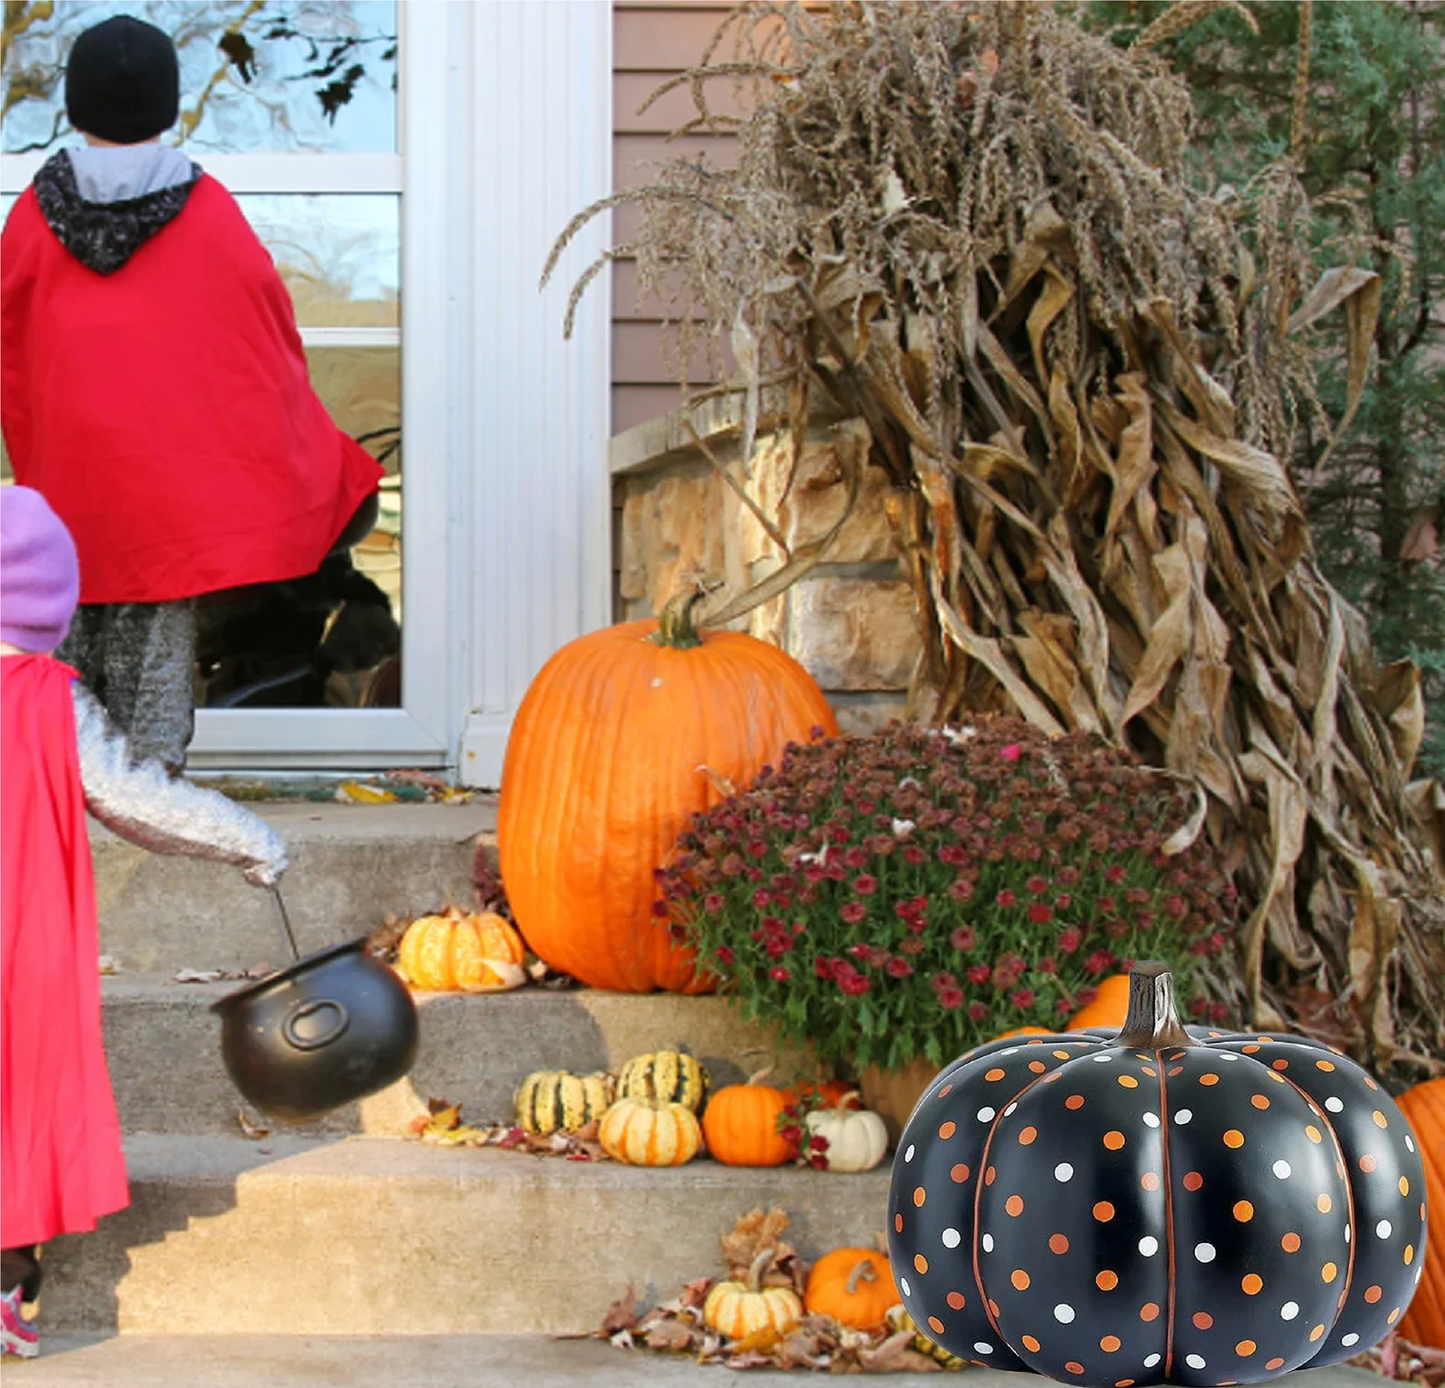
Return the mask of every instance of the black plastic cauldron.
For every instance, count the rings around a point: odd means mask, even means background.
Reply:
[[[390,967],[367,953],[365,936],[315,953],[230,994],[211,1006],[222,1018],[222,1058],[241,1095],[274,1119],[296,1122],[308,1121],[346,1103],[370,1095],[403,1077],[414,1063],[418,1039],[418,1015],[408,988]]]

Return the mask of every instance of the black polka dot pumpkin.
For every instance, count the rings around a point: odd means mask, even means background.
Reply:
[[[1379,1341],[1406,1309],[1423,1265],[1425,1209],[1422,1162],[1407,1120],[1375,1080],[1339,1053],[1304,1038],[1229,1034],[1179,1026],[1165,966],[1139,963],[1132,973],[1129,1018],[1119,1035],[1100,1032],[995,1040],[965,1054],[933,1081],[903,1131],[893,1166],[888,1217],[890,1258],[905,1307],[920,1329],[944,1349],[982,1366],[1038,1372],[1077,1385],[1241,1384],[1342,1360]]]

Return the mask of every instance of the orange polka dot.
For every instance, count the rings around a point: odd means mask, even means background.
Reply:
[[[1199,1083],[1203,1086],[1209,1087],[1218,1083],[1220,1078],[1218,1074],[1210,1072],[1200,1076]]]
[[[1068,1097],[1065,1102],[1065,1107],[1070,1110],[1075,1111],[1083,1106],[1085,1101],[1083,1095],[1073,1094]]]
[[[1387,1324],[1392,1325],[1394,1324],[1400,1313],[1400,1308],[1396,1307],[1391,1312],[1387,1318]]]
[[[1322,1324],[1317,1324],[1311,1331],[1309,1336],[1310,1342],[1316,1342],[1324,1333],[1326,1327]]]
[[[1262,1278],[1257,1274],[1251,1273],[1245,1275],[1241,1282],[1241,1287],[1245,1294],[1252,1296],[1257,1294],[1262,1289],[1263,1283]]]
[[[1141,1067],[1141,1069],[1143,1074],[1151,1078],[1157,1077],[1157,1071],[1148,1065]]]
[[[1363,1294],[1365,1301],[1370,1304],[1375,1304],[1381,1299],[1382,1293],[1382,1288],[1377,1285],[1372,1285],[1367,1288]]]
[[[1337,1265],[1333,1262],[1328,1262],[1323,1265],[1321,1273],[1322,1280],[1327,1284],[1333,1282],[1338,1272]]]
[[[997,1303],[993,1300],[989,1298],[987,1304],[990,1315],[996,1320],[999,1315],[999,1308]]]
[[[1262,1048],[1257,1044],[1251,1044],[1243,1047],[1241,1052],[1244,1054],[1249,1055],[1257,1053]]]
[[[1066,1060],[1070,1058],[1070,1052],[1060,1049],[1055,1049],[1051,1054],[1056,1058],[1063,1060]]]
[[[895,1214],[894,1224],[895,1232],[902,1233],[904,1224],[902,1213],[900,1212]]]
[[[1408,1180],[1405,1176],[1401,1176],[1397,1183],[1398,1188],[1402,1197],[1407,1197],[1410,1189]]]
[[[1115,1381],[1114,1388],[1133,1388],[1135,1380],[1128,1378]]]
[[[1073,1375],[1081,1375],[1085,1372],[1084,1366],[1076,1361],[1066,1361],[1065,1367],[1066,1371]]]
[[[947,1120],[941,1125],[938,1131],[938,1135],[940,1139],[949,1139],[956,1133],[956,1123],[951,1120]]]
[[[949,1291],[946,1297],[946,1301],[949,1307],[954,1310],[963,1310],[967,1302],[963,1293],[956,1291]]]
[[[1284,1234],[1281,1240],[1281,1247],[1288,1253],[1293,1253],[1298,1251],[1301,1245],[1301,1240],[1298,1234],[1292,1231]]]
[[[1047,1068],[1043,1061],[1035,1060],[1030,1062],[1028,1067],[1030,1071],[1036,1074],[1043,1074]]]
[[[968,1165],[964,1163],[960,1163],[953,1165],[950,1169],[950,1176],[953,1182],[962,1184],[967,1181],[970,1175],[970,1169]]]
[[[995,1167],[989,1165],[984,1174],[985,1185],[992,1186],[996,1180],[997,1172]]]
[[[1256,1342],[1246,1339],[1236,1343],[1235,1350],[1236,1354],[1241,1357],[1247,1357],[1254,1354],[1257,1349]]]
[[[1049,1244],[1050,1250],[1057,1255],[1066,1254],[1070,1246],[1068,1238],[1063,1233],[1055,1233],[1050,1237]]]
[[[1281,1368],[1285,1362],[1284,1358],[1280,1357],[1276,1357],[1266,1361],[1265,1366],[1266,1370],[1272,1371]]]
[[[1316,1068],[1324,1072],[1333,1072],[1336,1068],[1332,1062],[1324,1060],[1318,1060],[1316,1063]]]
[[[1313,1124],[1308,1124],[1305,1129],[1306,1135],[1310,1141],[1317,1144],[1322,1142],[1323,1133]]]
[[[1095,1281],[1100,1290],[1110,1291],[1116,1288],[1118,1284],[1118,1277],[1112,1270],[1102,1270],[1096,1276]]]
[[[1404,1265],[1408,1266],[1413,1263],[1414,1253],[1413,1245],[1407,1245],[1404,1251],[1403,1258]]]
[[[1018,1142],[1022,1145],[1031,1145],[1036,1139],[1038,1135],[1038,1130],[1032,1126],[1027,1126],[1018,1134]]]
[[[1027,1290],[1031,1282],[1029,1275],[1024,1269],[1015,1269],[1011,1274],[1010,1280],[1015,1289],[1021,1291]]]
[[[943,1334],[945,1331],[945,1325],[935,1316],[929,1316],[927,1322],[930,1328],[937,1334]]]
[[[937,1097],[945,1097],[953,1090],[953,1085],[951,1082],[942,1086],[937,1093]]]
[[[1278,1059],[1272,1062],[1272,1068],[1278,1071],[1282,1071],[1288,1068],[1288,1061],[1284,1059]]]
[[[1322,1194],[1317,1197],[1316,1206],[1321,1213],[1328,1213],[1332,1208],[1332,1198],[1327,1194]]]
[[[1203,1312],[1196,1312],[1192,1317],[1192,1322],[1195,1328],[1202,1331],[1211,1328],[1213,1324],[1213,1318],[1209,1313]]]
[[[1365,1153],[1359,1159],[1358,1165],[1363,1172],[1368,1173],[1372,1173],[1377,1168],[1377,1161],[1373,1154]]]
[[[1146,1322],[1151,1322],[1158,1318],[1160,1314],[1160,1308],[1158,1304],[1150,1302],[1141,1307],[1140,1318]]]
[[[1253,1107],[1260,1110],[1268,1109],[1270,1105],[1270,1101],[1264,1094],[1256,1094],[1252,1096],[1250,1101]]]
[[[1033,1336],[1025,1334],[1021,1337],[1021,1341],[1025,1348],[1034,1353],[1038,1353],[1041,1348],[1040,1342]]]
[[[987,1082],[995,1082],[1004,1078],[1006,1071],[1001,1068],[995,1067],[986,1072],[984,1077]]]
[[[1248,1222],[1253,1218],[1254,1208],[1251,1202],[1246,1200],[1239,1200],[1233,1207],[1233,1216],[1240,1222]]]
[[[1101,1349],[1107,1353],[1111,1353],[1115,1352],[1121,1348],[1121,1341],[1118,1336],[1110,1335],[1106,1335],[1100,1339],[1099,1343]]]
[[[1024,1201],[1019,1195],[1015,1194],[1010,1196],[1005,1203],[1006,1212],[1011,1216],[1017,1217],[1022,1213],[1024,1206]]]
[[[1379,1088],[1378,1084],[1374,1079],[1367,1076],[1365,1079],[1366,1086],[1372,1090],[1376,1090]]]
[[[1384,1114],[1380,1110],[1372,1111],[1372,1120],[1376,1126],[1382,1129],[1387,1128],[1387,1120]]]
[[[1131,1075],[1125,1074],[1117,1077],[1117,1081],[1120,1086],[1131,1089],[1139,1087],[1139,1083],[1138,1079]]]
[[[1183,1073],[1183,1066],[1175,1065],[1168,1069],[1167,1074],[1172,1077],[1176,1076]]]
[[[1099,1201],[1093,1207],[1092,1212],[1095,1219],[1101,1222],[1107,1222],[1115,1216],[1115,1207],[1108,1201]]]
[[[1123,1133],[1116,1130],[1111,1130],[1104,1135],[1103,1143],[1108,1150],[1115,1151],[1121,1149],[1125,1144],[1125,1139]]]
[[[1141,1186],[1147,1191],[1154,1191],[1158,1189],[1160,1185],[1160,1179],[1156,1173],[1150,1172],[1145,1172],[1141,1178]]]
[[[1245,1142],[1244,1134],[1236,1129],[1229,1129],[1223,1135],[1224,1144],[1232,1149],[1237,1149],[1243,1146]]]
[[[913,1202],[916,1207],[922,1207],[926,1199],[926,1189],[920,1186],[916,1188],[913,1194]]]
[[[1196,1171],[1192,1171],[1185,1174],[1182,1182],[1186,1190],[1192,1192],[1196,1192],[1202,1187],[1203,1181],[1202,1175]]]
[[[924,1255],[920,1253],[915,1255],[913,1261],[916,1271],[921,1275],[926,1273],[928,1269],[928,1262]]]

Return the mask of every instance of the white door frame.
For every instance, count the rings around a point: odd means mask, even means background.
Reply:
[[[597,277],[568,343],[561,334],[570,282],[607,243],[611,218],[600,217],[580,235],[545,294],[536,287],[551,240],[577,210],[608,193],[611,185],[611,5],[602,0],[400,1],[399,154],[204,155],[201,163],[235,193],[362,191],[402,193],[403,691],[402,709],[199,710],[189,764],[198,769],[360,768],[403,765],[453,768],[468,785],[498,785],[510,721],[532,676],[555,648],[610,619],[610,496],[606,458],[610,377],[610,276]],[[0,160],[0,191],[20,192],[44,156],[7,156]],[[311,328],[302,337],[320,344],[333,330]]]

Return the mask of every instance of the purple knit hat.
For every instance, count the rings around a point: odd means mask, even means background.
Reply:
[[[21,485],[0,486],[0,640],[32,653],[49,652],[60,644],[67,632],[79,597],[79,576],[76,549],[69,531],[39,492]]]

